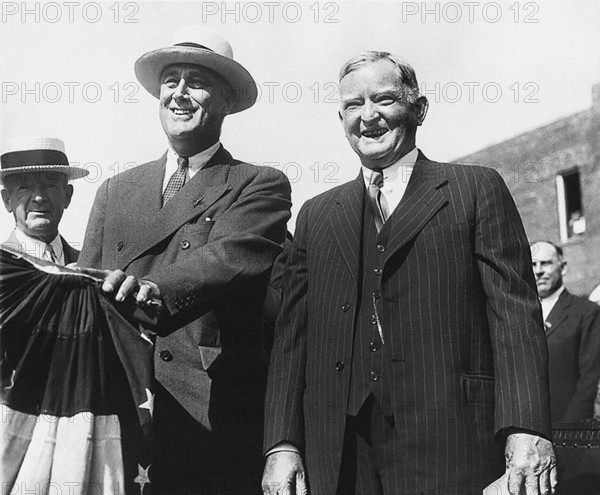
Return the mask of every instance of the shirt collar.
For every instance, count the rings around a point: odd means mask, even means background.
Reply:
[[[565,289],[565,285],[561,285],[561,287],[554,292],[548,296],[544,298],[540,298],[540,300],[543,304],[548,305],[554,305],[562,293]]]
[[[15,229],[15,236],[21,247],[24,252],[37,258],[42,259],[47,243],[31,237],[24,233],[19,229]],[[64,264],[64,257],[62,241],[58,233],[57,236],[48,244],[51,244],[58,262],[60,264]]]
[[[211,159],[220,147],[221,143],[218,140],[215,144],[193,156],[188,157],[189,162],[188,169],[188,176],[191,178]],[[168,147],[166,165],[167,171],[166,175],[167,179],[177,170],[177,159],[179,155],[175,151],[169,143],[169,149]]]
[[[384,181],[388,181],[392,182],[401,181],[407,183],[414,167],[418,156],[418,148],[415,147],[409,152],[404,155],[393,164],[383,169]],[[372,170],[364,166],[361,166],[366,188],[370,187],[369,186]]]

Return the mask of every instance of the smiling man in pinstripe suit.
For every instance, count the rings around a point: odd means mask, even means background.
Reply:
[[[420,94],[413,68],[387,52],[367,52],[347,62],[340,72],[341,121],[352,149],[359,155],[362,167],[357,179],[307,201],[299,215],[287,270],[283,306],[277,326],[268,385],[266,413],[264,492],[269,495],[288,492],[322,494],[465,495],[478,494],[507,470],[510,493],[547,494],[555,490],[555,462],[550,437],[547,374],[547,349],[525,233],[513,200],[500,176],[492,169],[431,162],[415,146],[416,129],[425,118],[429,102]]]

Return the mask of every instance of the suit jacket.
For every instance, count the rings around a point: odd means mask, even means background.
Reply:
[[[290,205],[290,187],[286,177],[277,170],[255,166],[235,160],[222,146],[206,165],[161,209],[161,197],[166,157],[125,172],[105,181],[98,190],[89,220],[79,265],[105,269],[121,269],[129,274],[155,282],[160,289],[168,315],[157,329],[155,364],[156,379],[196,421],[208,430],[261,421],[267,363],[261,332],[262,308],[271,268],[284,240]]]
[[[80,252],[80,251],[70,246],[64,238],[61,235],[60,238],[62,243],[64,258],[65,265],[72,263],[77,262]],[[7,240],[4,244],[13,249],[20,251],[22,251],[22,246],[16,237],[14,229],[13,231]]]
[[[546,344],[527,240],[515,205],[500,175],[490,168],[434,163],[420,153],[402,201],[387,221],[392,223],[392,233],[385,249],[381,297],[383,301],[382,324],[386,336],[383,371],[391,390],[396,432],[405,441],[403,476],[398,482],[398,494],[432,493],[448,495],[476,494],[505,471],[501,443],[507,428],[516,427],[550,436]],[[357,179],[307,201],[299,214],[286,277],[283,307],[278,320],[267,389],[264,449],[282,441],[292,442],[302,450],[312,494],[335,494],[343,443],[353,352],[352,346],[359,295],[364,189],[361,173]]]
[[[549,355],[549,368],[551,411],[552,422],[573,422],[593,417],[594,402],[597,394],[600,375],[600,307],[584,298],[575,296],[566,290],[562,292],[546,320],[546,333]]]

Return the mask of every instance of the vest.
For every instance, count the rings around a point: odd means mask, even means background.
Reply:
[[[353,340],[353,351],[350,389],[347,414],[356,416],[369,395],[372,393],[386,416],[392,416],[390,389],[390,377],[385,377],[383,349],[385,342],[385,330],[380,319],[382,314],[382,280],[384,251],[389,238],[391,222],[387,221],[381,231],[377,233],[374,216],[369,205],[365,190],[362,243],[362,262],[360,272],[361,283],[357,318]],[[381,338],[380,331],[383,335],[383,343]]]

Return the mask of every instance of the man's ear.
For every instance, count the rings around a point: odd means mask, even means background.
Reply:
[[[342,114],[341,111],[338,111],[338,117],[340,122],[344,121],[343,120]]]
[[[424,96],[420,96],[415,100],[414,104],[416,108],[415,114],[417,118],[417,125],[420,126],[424,121],[428,110],[429,104],[428,99]]]
[[[9,195],[7,190],[5,189],[0,190],[2,197],[6,210],[10,213],[12,213],[13,209],[10,204]]]
[[[72,184],[68,184],[67,183],[65,193],[66,191],[66,196],[65,209],[69,206],[71,201],[74,190]]]
[[[562,261],[562,266],[561,273],[563,276],[568,272],[567,261]]]

